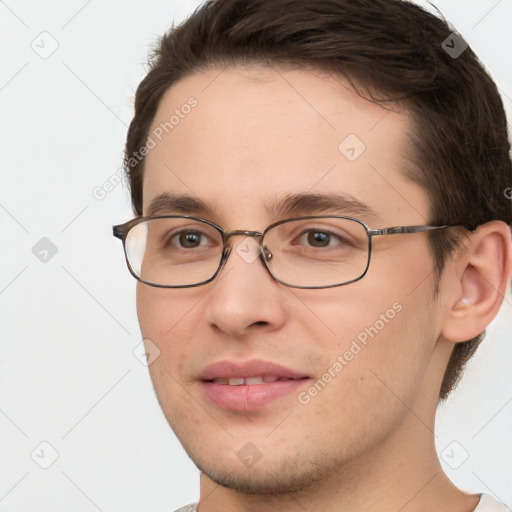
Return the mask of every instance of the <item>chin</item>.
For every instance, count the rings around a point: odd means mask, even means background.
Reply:
[[[189,450],[184,446],[187,453],[198,469],[211,480],[221,486],[239,492],[247,494],[277,496],[294,495],[317,486],[321,482],[325,482],[326,478],[338,464],[331,458],[320,453],[314,454],[298,452],[288,457],[277,450],[273,451],[274,457],[269,460],[263,452],[260,459],[253,465],[246,465],[241,459],[240,452],[234,452],[228,457],[217,456],[213,457],[211,452],[204,456],[198,455],[195,450]]]

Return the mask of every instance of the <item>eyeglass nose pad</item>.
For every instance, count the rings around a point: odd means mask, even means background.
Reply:
[[[225,264],[232,250],[232,246],[227,244],[223,252],[222,259],[222,266]]]
[[[273,256],[268,247],[269,246],[262,246],[262,253],[264,258],[266,262],[269,262],[271,260]]]

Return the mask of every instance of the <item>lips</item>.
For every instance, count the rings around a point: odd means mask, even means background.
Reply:
[[[272,382],[287,380],[294,380],[289,378],[283,377],[279,377],[275,375],[263,375],[265,376],[245,377],[241,377],[219,378],[214,379],[210,382],[227,385],[252,385],[265,383]]]
[[[310,377],[275,363],[258,360],[254,360],[243,363],[237,363],[230,361],[221,361],[208,366],[199,374],[198,378],[201,382],[202,389],[206,398],[222,409],[247,412],[262,408],[281,397],[288,395],[302,386],[308,381]]]
[[[199,380],[208,381],[212,381],[215,379],[247,379],[253,377],[268,377],[268,382],[272,382],[274,377],[278,380],[291,379],[298,380],[309,376],[297,372],[275,363],[259,360],[252,360],[242,363],[236,363],[232,361],[220,361],[207,366],[198,376]]]

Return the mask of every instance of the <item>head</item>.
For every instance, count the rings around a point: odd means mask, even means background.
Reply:
[[[371,228],[401,225],[460,226],[428,233],[374,239],[370,266],[364,278],[346,286],[309,290],[288,288],[273,279],[258,259],[249,265],[233,251],[217,279],[199,288],[161,289],[138,283],[138,311],[143,336],[159,347],[161,356],[149,367],[156,391],[168,421],[198,466],[226,484],[238,450],[254,450],[268,459],[255,487],[243,480],[237,482],[241,490],[269,489],[271,482],[293,476],[294,486],[314,481],[324,469],[345,462],[389,438],[408,421],[404,402],[429,418],[439,399],[446,399],[499,308],[510,270],[510,231],[512,204],[503,192],[511,186],[512,174],[506,118],[497,88],[469,47],[454,59],[441,44],[453,33],[448,24],[411,3],[397,0],[322,0],[315,2],[288,0],[225,0],[208,2],[160,40],[147,75],[137,90],[134,117],[128,132],[125,161],[136,215],[148,215],[163,194],[192,196],[196,201],[181,201],[170,214],[188,214],[204,218],[228,230],[262,230],[281,218],[271,206],[292,195],[337,193],[370,206],[358,217]],[[223,359],[247,360],[254,358],[283,363],[311,380],[293,405],[289,400],[245,415],[219,410],[204,400],[198,376],[207,364]],[[343,141],[354,134],[358,156],[351,161],[343,151]],[[307,390],[327,373],[327,384],[315,393]],[[278,429],[279,412],[294,415]],[[332,213],[322,208],[307,214]]]

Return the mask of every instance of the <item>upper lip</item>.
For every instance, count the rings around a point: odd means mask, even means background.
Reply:
[[[219,378],[252,377],[270,375],[280,377],[295,379],[300,379],[308,376],[278,364],[267,361],[259,360],[252,360],[244,362],[236,362],[227,360],[223,360],[210,364],[198,374],[198,380],[208,381]]]

